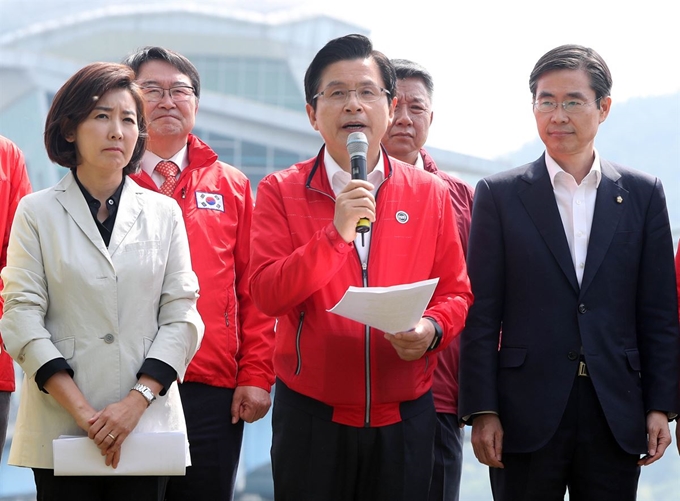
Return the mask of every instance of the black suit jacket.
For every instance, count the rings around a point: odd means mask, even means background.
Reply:
[[[498,412],[504,431],[504,452],[532,452],[545,445],[557,430],[577,373],[581,346],[596,392],[612,431],[621,448],[630,453],[646,453],[646,413],[651,410],[677,412],[678,350],[678,321],[671,232],[661,182],[653,177],[601,159],[602,176],[597,195],[583,278],[580,288],[543,156],[530,164],[486,178],[477,184],[469,243],[468,268],[475,299],[461,341],[460,416],[486,411]]]

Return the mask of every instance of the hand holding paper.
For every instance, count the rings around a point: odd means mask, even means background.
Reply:
[[[121,446],[120,463],[116,469],[106,465],[96,444],[90,439],[86,437],[61,437],[53,441],[54,471],[56,476],[123,475],[184,475],[186,462],[185,447],[186,434],[179,432],[159,432],[155,433],[131,433]]]
[[[385,333],[385,337],[392,345],[401,359],[408,361],[416,360],[422,357],[427,350],[435,334],[433,325],[428,319],[421,319],[414,329],[396,334]]]

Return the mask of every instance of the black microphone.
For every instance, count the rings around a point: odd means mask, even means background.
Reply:
[[[351,179],[367,180],[367,169],[366,164],[367,160],[368,142],[365,134],[361,132],[354,132],[349,134],[347,141],[347,149],[350,157],[351,171]],[[363,243],[363,234],[370,230],[370,221],[366,218],[361,218],[358,222],[356,228],[356,232],[362,234],[362,245]]]

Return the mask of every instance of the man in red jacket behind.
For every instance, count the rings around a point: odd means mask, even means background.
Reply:
[[[232,499],[243,434],[243,422],[252,422],[263,417],[270,407],[270,390],[274,380],[271,358],[273,347],[273,321],[259,312],[252,302],[248,286],[251,220],[253,205],[250,183],[247,177],[235,168],[219,161],[216,154],[191,132],[194,126],[200,92],[200,78],[194,65],[182,55],[160,47],[145,47],[123,61],[134,70],[145,100],[149,139],[139,174],[132,177],[143,187],[163,193],[175,199],[182,209],[188,235],[193,268],[199,278],[200,296],[197,306],[206,327],[202,345],[190,364],[179,388],[186,418],[192,463],[184,477],[171,477],[167,490],[166,501],[228,501]]]
[[[392,59],[397,78],[397,103],[393,120],[383,139],[383,144],[389,155],[431,173],[441,179],[447,186],[456,217],[456,223],[464,253],[466,254],[473,199],[473,189],[465,182],[439,170],[434,161],[423,147],[427,139],[433,117],[432,100],[434,86],[431,74],[419,64],[403,59]],[[447,348],[438,354],[438,363],[435,370],[432,390],[437,414],[437,427],[435,437],[435,462],[429,497],[430,501],[458,501],[463,459],[463,430],[458,427],[458,377],[460,338],[455,338]]]
[[[23,154],[16,145],[6,138],[0,135],[0,235],[2,239],[2,248],[0,252],[0,270],[6,266],[6,255],[12,221],[19,201],[23,196],[31,192],[31,187],[26,168]],[[0,459],[1,457],[5,442],[10,404],[10,395],[15,389],[15,379],[12,359],[4,350],[0,335]],[[3,284],[0,280],[0,292]],[[2,312],[0,307],[0,318],[2,317]],[[2,306],[2,301],[0,297],[0,306]]]
[[[266,177],[259,185],[253,223],[251,293],[262,312],[277,318],[274,364],[277,380],[272,421],[273,430],[272,459],[276,501],[427,501],[432,470],[436,416],[431,390],[436,355],[461,331],[472,299],[464,258],[447,189],[436,177],[387,156],[379,144],[394,114],[396,70],[383,54],[374,50],[369,39],[360,35],[350,35],[329,41],[315,56],[305,75],[306,110],[311,124],[326,142],[316,157]],[[391,335],[329,312],[350,286],[394,286],[439,277],[437,288],[420,321],[411,330]],[[367,139],[367,180],[352,180],[346,142],[351,132],[363,132]],[[361,218],[370,220],[370,231],[358,237],[356,227]]]

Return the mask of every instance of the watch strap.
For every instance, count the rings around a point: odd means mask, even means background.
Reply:
[[[156,399],[156,397],[152,390],[148,386],[138,383],[132,387],[131,391],[136,391],[140,393],[147,401],[147,406],[150,406],[152,402]]]
[[[424,317],[432,323],[435,331],[435,334],[432,341],[430,345],[427,349],[427,351],[432,351],[438,347],[442,340],[443,336],[443,331],[441,327],[436,320],[430,317]]]

